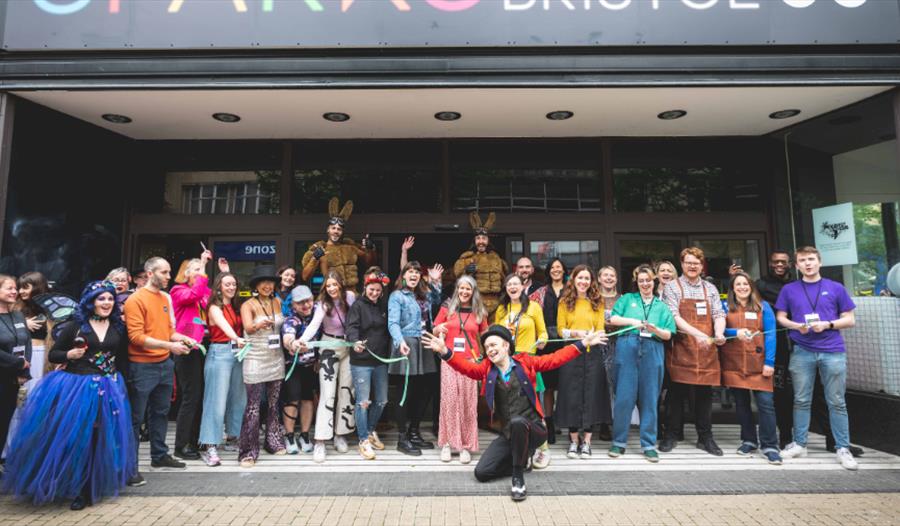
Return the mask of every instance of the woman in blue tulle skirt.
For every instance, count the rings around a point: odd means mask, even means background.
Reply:
[[[115,288],[110,282],[93,282],[86,287],[73,320],[66,322],[48,356],[51,363],[66,364],[64,369],[48,374],[29,396],[23,409],[22,423],[12,441],[2,481],[2,491],[40,505],[60,498],[73,499],[70,508],[80,510],[105,496],[114,496],[137,471],[131,415],[124,378],[117,370],[116,361],[127,360],[127,333],[115,304]]]

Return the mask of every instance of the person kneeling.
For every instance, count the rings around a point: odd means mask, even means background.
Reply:
[[[536,373],[555,369],[572,360],[593,345],[603,345],[608,341],[603,331],[588,333],[582,340],[550,354],[537,356],[522,353],[510,356],[512,336],[508,328],[498,325],[493,325],[481,335],[481,342],[488,359],[477,362],[467,359],[464,353],[454,353],[447,349],[443,339],[430,333],[423,333],[422,344],[438,354],[452,367],[460,373],[483,383],[482,392],[492,413],[498,414],[504,426],[500,436],[492,442],[475,466],[475,477],[482,483],[512,473],[511,498],[517,502],[527,497],[524,476],[527,461],[533,454],[535,449],[547,439],[547,431],[543,421],[543,411],[535,393],[535,383]]]

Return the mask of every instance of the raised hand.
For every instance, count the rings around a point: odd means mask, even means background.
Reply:
[[[404,239],[404,240],[401,246],[401,250],[405,253],[406,252],[414,246],[415,241],[415,237],[413,236],[409,236]]]
[[[581,341],[587,347],[597,345],[603,345],[607,344],[608,340],[605,331],[602,330],[594,332],[589,332],[584,335]]]
[[[444,268],[441,264],[437,263],[432,267],[428,269],[428,274],[430,279],[432,283],[440,283],[443,272],[444,272]]]
[[[220,272],[225,273],[230,272],[230,266],[226,258],[220,257],[217,261],[218,268]]]
[[[429,349],[438,354],[444,354],[447,350],[444,340],[439,336],[425,331],[422,335],[422,343],[424,347]]]

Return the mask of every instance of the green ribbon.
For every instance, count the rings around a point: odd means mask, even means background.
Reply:
[[[528,349],[529,355],[540,343],[570,342],[574,342],[581,341],[581,338],[560,338],[556,339],[544,339],[538,340]],[[632,330],[638,329],[640,327],[630,326],[611,333],[607,333],[606,336],[609,337],[616,336]]]
[[[374,358],[384,364],[389,364],[404,361],[406,362],[403,392],[399,405],[403,406],[406,400],[410,365],[408,356],[400,356],[396,358],[384,358],[375,354],[366,346],[366,351]]]
[[[203,356],[206,356],[207,352],[207,350],[205,346],[201,343],[198,342],[196,345],[197,349],[198,347],[202,353]]]
[[[249,342],[245,344],[245,346],[236,354],[236,358],[238,362],[242,362],[245,357],[252,347],[252,344]]]

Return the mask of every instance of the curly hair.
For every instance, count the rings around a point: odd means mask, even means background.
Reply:
[[[586,293],[586,298],[590,301],[592,309],[596,311],[603,309],[603,300],[599,283],[596,275],[592,268],[585,264],[580,264],[573,269],[565,286],[560,297],[560,304],[564,304],[569,311],[574,311],[578,294],[575,286],[576,278],[581,272],[587,271],[590,276],[590,286]]]

